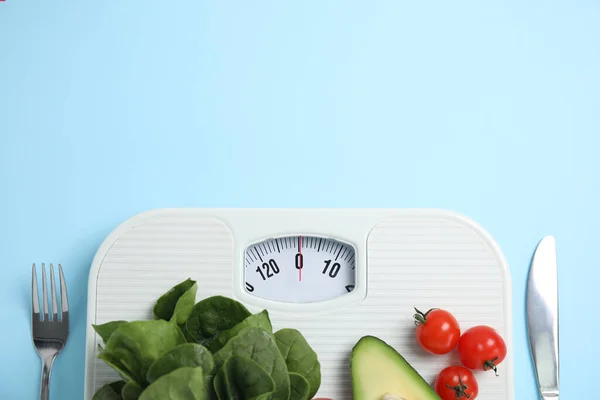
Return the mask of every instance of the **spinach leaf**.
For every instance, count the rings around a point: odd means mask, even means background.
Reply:
[[[170,322],[172,319],[180,326],[184,324],[193,308],[195,302],[198,285],[195,280],[187,279],[172,288],[158,299],[154,307],[153,312],[156,317]]]
[[[169,373],[181,367],[201,367],[204,374],[208,375],[212,374],[215,366],[212,355],[205,347],[195,343],[185,343],[177,346],[164,354],[151,365],[148,371],[147,376],[148,382],[153,382],[160,377]]]
[[[121,392],[121,393],[123,400],[138,400],[140,396],[143,391],[143,388],[141,387],[136,383],[132,381],[129,381],[123,388]]]
[[[121,389],[125,386],[125,382],[121,380],[122,381],[117,381],[105,384],[94,394],[92,400],[124,400],[121,396]]]
[[[201,367],[182,367],[160,377],[145,389],[138,400],[207,400],[208,398],[205,382],[205,378]]]
[[[181,330],[175,325],[162,320],[151,320],[147,321],[137,321],[129,322],[120,326],[115,330],[106,344],[104,351],[98,357],[110,363],[116,363],[130,378],[143,387],[147,385],[146,375],[150,365],[168,351],[178,345],[186,342]]]
[[[249,327],[242,330],[235,336],[226,343],[224,347],[214,354],[215,367],[219,370],[229,357],[234,356],[246,357],[252,359],[262,368],[269,373],[275,384],[275,390],[272,395],[272,400],[289,400],[290,392],[290,382],[288,372],[285,361],[276,344],[272,334],[261,328],[255,327]]]
[[[210,351],[214,353],[223,347],[230,339],[236,335],[243,329],[249,327],[259,327],[271,333],[272,333],[272,326],[267,309],[262,311],[263,312],[251,315],[243,320],[243,321],[237,324],[232,328],[221,333],[217,336],[210,346]]]
[[[196,339],[191,335],[187,329],[185,323],[181,328],[183,334],[186,339],[186,341],[192,343],[196,343]]]
[[[275,389],[275,383],[267,371],[264,370],[258,363],[247,357],[235,356],[231,356],[225,362],[218,372],[214,379],[214,388],[219,400],[243,399],[246,400],[257,400],[268,399]]]
[[[102,359],[107,365],[111,367],[117,372],[118,372],[121,377],[128,381],[134,380],[134,377],[130,371],[113,355],[105,352],[103,348],[100,345],[98,346],[99,352],[98,358]]]
[[[320,363],[317,355],[300,332],[295,329],[287,328],[277,331],[274,336],[278,347],[285,360],[288,371],[299,374],[306,379],[309,384],[310,388],[308,397],[311,398],[315,395],[319,388],[321,383],[321,378]]]
[[[291,392],[290,396],[290,400],[309,400],[309,395],[310,387],[308,381],[301,375],[296,373],[290,372],[289,374],[290,378]]]
[[[246,318],[251,315],[247,308],[236,300],[222,296],[212,296],[197,303],[193,308],[186,322],[185,328],[194,340],[198,343],[208,347],[217,335],[222,332],[232,328]]]
[[[92,324],[94,329],[102,339],[104,343],[107,343],[110,337],[115,330],[121,325],[127,323],[127,321],[118,320],[116,321],[112,321],[104,324],[96,325]]]

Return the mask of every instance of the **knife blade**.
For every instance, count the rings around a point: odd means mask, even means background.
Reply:
[[[543,400],[558,400],[559,396],[559,340],[558,325],[559,321],[558,306],[558,294],[556,248],[555,237],[546,235],[538,244],[531,263],[526,292],[526,306],[529,342],[530,350],[535,370],[540,395]]]

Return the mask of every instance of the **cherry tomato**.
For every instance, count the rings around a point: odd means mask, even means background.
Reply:
[[[416,337],[419,344],[423,349],[433,354],[446,354],[453,350],[456,346],[460,337],[460,327],[458,322],[454,316],[448,311],[441,309],[432,309],[424,313],[415,308],[416,314],[414,314],[416,329]]]
[[[498,332],[489,326],[480,325],[471,328],[465,331],[461,337],[458,344],[458,351],[461,363],[466,367],[475,370],[481,370],[486,371],[493,368],[497,376],[497,366],[506,358],[507,348],[505,342]]]
[[[436,378],[434,386],[436,392],[441,398],[441,400],[464,399],[474,400],[478,395],[479,388],[475,377],[471,370],[462,366],[449,366],[441,371]]]

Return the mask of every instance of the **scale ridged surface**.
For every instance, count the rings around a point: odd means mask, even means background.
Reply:
[[[495,327],[504,336],[508,335],[509,278],[498,255],[483,236],[469,224],[453,218],[418,216],[407,216],[382,220],[374,226],[367,239],[368,281],[368,296],[358,305],[324,314],[294,314],[270,311],[274,329],[292,327],[300,330],[319,355],[322,372],[322,384],[317,396],[343,400],[352,398],[349,358],[352,348],[362,335],[375,335],[392,345],[431,383],[440,370],[449,365],[458,363],[456,352],[443,356],[426,355],[415,343],[413,316],[415,306],[424,311],[433,307],[445,308],[452,311],[464,329],[477,324],[486,324]],[[118,319],[130,320],[151,318],[151,309],[156,299],[173,285],[188,277],[198,280],[198,299],[217,294],[232,296],[233,238],[228,227],[216,218],[190,216],[183,218],[174,217],[149,219],[122,234],[111,247],[102,261],[96,284],[96,324]],[[500,366],[498,378],[491,372],[477,374],[480,388],[479,400],[501,400],[512,399],[511,377],[513,372],[509,362]],[[119,377],[98,359],[95,363],[94,390]]]
[[[175,285],[189,277],[197,280],[199,285],[198,298],[231,293],[233,257],[233,239],[229,230],[222,222],[214,218],[182,218],[171,217],[150,219],[123,234],[112,246],[102,261],[96,284],[96,323],[100,324],[114,320],[127,320],[152,319],[152,309],[158,297]],[[96,349],[95,374],[95,385],[94,392],[107,382],[119,379],[117,374],[97,357]],[[100,339],[96,338],[98,344],[102,343]]]

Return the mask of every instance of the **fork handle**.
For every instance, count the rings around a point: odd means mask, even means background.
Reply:
[[[54,361],[54,357],[47,359],[43,359],[42,372],[41,381],[40,396],[40,400],[49,400],[49,396],[50,378],[52,366]]]

